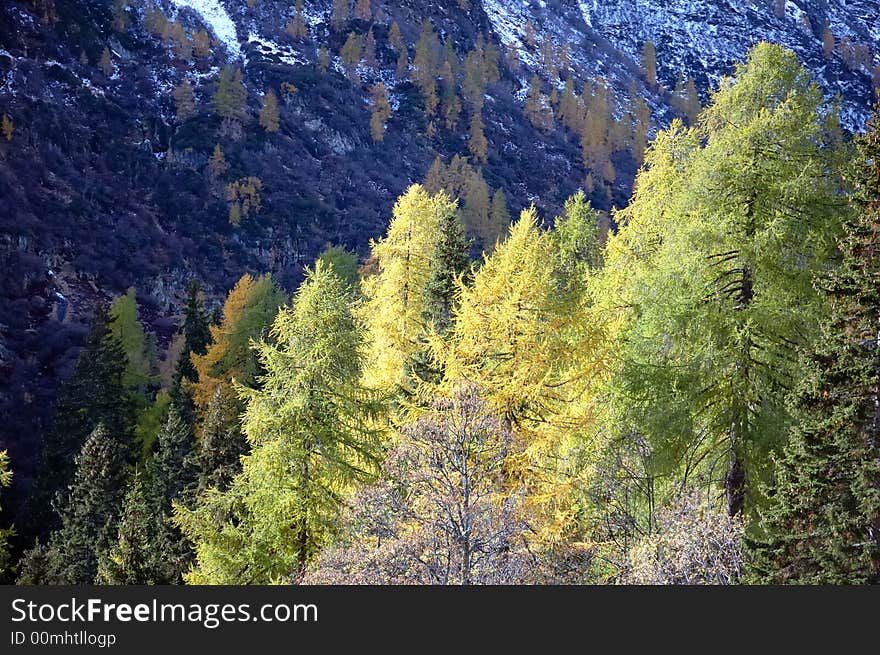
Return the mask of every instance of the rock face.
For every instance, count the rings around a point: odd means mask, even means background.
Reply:
[[[541,0],[371,1],[371,20],[351,14],[339,24],[331,21],[331,0],[304,0],[303,15],[310,37],[297,41],[284,32],[294,13],[294,0],[10,0],[0,4],[0,113],[12,119],[14,133],[0,141],[0,445],[11,449],[19,485],[26,485],[39,434],[49,425],[56,385],[69,374],[94,301],[137,287],[144,317],[166,342],[181,293],[189,280],[197,276],[216,300],[244,273],[270,271],[291,290],[315,255],[328,243],[343,244],[365,255],[369,239],[382,233],[395,198],[410,184],[422,180],[436,156],[468,155],[467,110],[456,127],[428,136],[421,95],[413,82],[396,76],[397,54],[389,42],[389,26],[396,21],[411,54],[424,20],[430,21],[461,61],[481,38],[499,48],[500,79],[487,87],[482,116],[490,151],[481,171],[490,187],[504,189],[512,213],[534,201],[549,219],[586,178],[578,139],[558,124],[551,130],[534,129],[524,115],[524,100],[534,72],[543,75],[546,95],[551,89],[542,64],[542,43],[567,44],[575,84],[603,77],[617,97],[614,113],[619,117],[632,92],[647,97],[656,129],[673,118],[670,92],[679,76],[692,76],[703,97],[759,39],[779,42],[795,50],[830,96],[840,93],[845,127],[855,131],[864,125],[880,58],[880,2],[870,0],[795,2],[732,0]],[[239,66],[248,93],[247,114],[239,133],[226,132],[211,106],[221,67]],[[209,57],[181,56],[173,42],[150,33],[143,21],[151,3],[191,36],[204,28],[213,42]],[[230,223],[225,184],[250,176],[261,179],[261,209],[235,226]],[[371,30],[376,41],[376,65],[358,67],[360,81],[345,77],[339,55],[348,33]],[[592,200],[603,210],[626,202],[637,164],[627,152],[615,153],[616,182]],[[369,87],[380,81],[389,89],[393,112],[383,142],[371,140]],[[257,122],[262,97],[271,88],[279,97],[280,131],[266,133]],[[646,88],[638,63],[645,40],[656,44],[659,89]],[[176,117],[172,90],[186,79],[193,88],[197,110],[183,121]],[[229,168],[219,180],[209,172],[209,158],[219,142]],[[318,47],[330,51],[329,71],[320,71]],[[518,62],[505,55],[515,46]],[[526,44],[527,25],[536,37]]]

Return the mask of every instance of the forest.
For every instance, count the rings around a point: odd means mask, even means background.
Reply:
[[[341,246],[329,246],[309,267],[292,297],[270,274],[243,274],[218,312],[209,312],[198,281],[189,285],[183,319],[161,369],[156,336],[143,326],[134,289],[94,308],[90,331],[45,435],[24,523],[0,532],[0,569],[17,584],[375,584],[864,584],[880,582],[880,118],[876,110],[866,132],[851,137],[796,54],[780,46],[761,42],[686,122],[676,119],[647,144],[629,203],[605,216],[582,191],[569,197],[558,217],[525,206],[510,224],[504,199],[484,198],[486,229],[466,229],[454,165],[438,161],[422,184],[413,184],[397,199],[385,233],[363,258]],[[241,221],[260,188],[246,181],[229,194],[230,223]],[[18,555],[3,547],[15,533],[33,536]],[[269,131],[277,121],[268,95],[259,121]],[[0,457],[0,485],[8,485],[16,465]],[[373,136],[382,139],[381,110]]]

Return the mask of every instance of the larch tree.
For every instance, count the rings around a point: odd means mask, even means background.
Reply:
[[[225,120],[243,120],[247,114],[247,92],[243,82],[241,69],[227,66],[221,70],[216,90],[212,100],[216,114]]]
[[[186,576],[189,583],[268,583],[300,579],[311,561],[337,530],[342,496],[354,483],[372,480],[377,472],[379,433],[371,427],[381,407],[372,393],[360,386],[362,337],[351,311],[352,296],[346,282],[319,262],[298,290],[292,306],[279,312],[272,329],[272,343],[263,340],[256,345],[265,374],[260,378],[260,389],[241,388],[247,405],[242,423],[252,451],[242,458],[243,469],[225,493],[210,489],[193,511],[177,504],[177,521],[195,544],[197,564]]]
[[[184,78],[182,82],[173,89],[172,94],[175,106],[175,114],[178,121],[183,122],[196,113],[196,105],[195,96],[191,85],[188,79]]]
[[[286,301],[286,295],[269,273],[256,278],[246,273],[230,291],[223,306],[220,324],[208,326],[209,338],[202,354],[193,353],[190,358],[198,376],[192,385],[193,402],[204,411],[220,386],[229,386],[238,383],[250,386],[254,384],[260,371],[257,354],[251,347],[251,341],[265,338],[279,309]]]
[[[263,127],[266,132],[271,133],[277,132],[280,127],[279,111],[277,97],[274,91],[270,89],[263,95],[262,107],[259,116],[259,124]]]
[[[641,64],[642,72],[646,85],[653,90],[657,87],[657,72],[656,49],[652,41],[644,41],[641,54]]]
[[[820,111],[821,93],[792,53],[777,46],[759,43],[736,72],[736,82],[726,78],[696,128],[686,129],[678,121],[655,141],[637,181],[632,203],[615,218],[622,229],[608,241],[602,288],[596,294],[620,346],[610,403],[623,411],[622,425],[646,436],[657,452],[658,467],[690,479],[701,472],[723,488],[731,516],[760,502],[757,483],[767,472],[768,453],[777,448],[791,419],[785,402],[791,382],[802,375],[795,348],[810,345],[826,306],[813,287],[813,276],[828,264],[845,207],[838,194],[847,187],[838,172],[846,150],[828,134]]]
[[[415,47],[413,80],[419,88],[423,97],[425,115],[429,118],[433,116],[439,103],[436,80],[439,70],[439,56],[440,46],[439,41],[432,25],[429,21],[423,21],[419,39]]]
[[[374,142],[380,142],[384,140],[386,124],[392,113],[387,90],[384,83],[380,82],[371,88],[370,94],[373,106],[370,119],[371,136]]]
[[[475,159],[483,163],[488,162],[488,141],[485,135],[484,129],[484,125],[481,112],[474,112],[472,116],[469,130],[468,149]]]
[[[378,265],[379,273],[364,280],[362,286],[365,302],[362,312],[367,329],[364,381],[367,386],[382,389],[393,389],[404,382],[405,362],[418,347],[421,336],[424,332],[425,287],[431,274],[431,258],[437,244],[441,218],[450,211],[455,211],[455,202],[444,193],[431,196],[419,185],[413,185],[395,203],[386,236],[372,244],[372,254]]]
[[[0,530],[0,574],[4,573],[7,567],[9,554],[8,549],[8,542],[10,537],[14,535],[14,530],[10,528]],[[0,452],[0,490],[10,486],[12,478],[12,473],[9,467],[9,459],[6,449]]]

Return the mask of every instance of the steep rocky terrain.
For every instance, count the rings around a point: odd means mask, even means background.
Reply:
[[[381,234],[395,198],[411,183],[423,180],[434,158],[468,154],[468,123],[428,136],[419,88],[394,74],[397,57],[389,42],[389,27],[396,21],[411,52],[426,19],[461,60],[481,37],[500,48],[500,79],[487,87],[483,116],[489,147],[483,174],[490,187],[504,189],[512,212],[533,201],[549,219],[586,178],[579,142],[561,126],[536,130],[524,116],[524,102],[532,74],[542,73],[541,43],[568,44],[575,85],[603,77],[617,94],[615,115],[620,117],[633,90],[652,107],[654,128],[666,125],[674,117],[670,92],[679,76],[693,76],[703,97],[758,39],[772,40],[793,48],[821,82],[829,98],[840,93],[845,128],[858,131],[865,124],[880,57],[880,3],[871,0],[798,2],[614,0],[456,0],[445,2],[372,0],[372,21],[350,17],[341,25],[331,25],[331,0],[305,0],[303,14],[311,37],[296,41],[284,32],[294,13],[292,0],[156,0],[157,7],[189,35],[205,28],[213,40],[210,56],[182,58],[170,43],[145,29],[145,0],[5,0],[0,7],[0,112],[11,119],[14,131],[0,143],[0,448],[10,448],[20,490],[26,486],[39,437],[50,421],[57,383],[69,374],[94,301],[137,287],[143,317],[165,345],[172,334],[181,291],[192,277],[202,281],[210,298],[219,299],[243,273],[271,271],[290,290],[300,278],[302,270],[327,243],[343,244],[365,255],[370,239]],[[226,197],[208,173],[209,156],[222,141],[230,180],[253,176],[262,181],[262,210],[233,227]],[[225,137],[211,103],[222,67],[241,66],[248,93],[248,114],[239,138]],[[364,32],[373,25],[378,65],[359,67],[360,83],[344,75],[339,53],[350,31]],[[604,209],[625,203],[637,164],[629,152],[613,154],[617,177],[607,194],[593,193],[593,202]],[[382,142],[371,140],[369,86],[381,80],[389,89],[393,114]],[[266,89],[280,93],[280,130],[267,134],[256,119]],[[172,91],[186,78],[195,89],[196,113],[182,121],[175,116]],[[638,60],[646,39],[656,44],[659,88],[646,87]],[[330,70],[319,71],[319,46],[331,52]],[[533,27],[537,38],[527,43],[527,26]],[[836,37],[829,52],[828,33]]]

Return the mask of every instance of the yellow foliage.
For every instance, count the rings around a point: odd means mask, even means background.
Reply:
[[[424,306],[424,288],[430,276],[430,259],[439,235],[439,223],[441,215],[455,208],[455,203],[443,192],[430,196],[420,184],[411,186],[397,201],[393,209],[393,215],[386,237],[372,244],[372,255],[378,265],[379,273],[362,281],[365,300],[362,313],[368,332],[368,346],[364,376],[367,386],[389,390],[403,382],[406,360],[417,348],[419,340],[425,332],[423,314]]]

